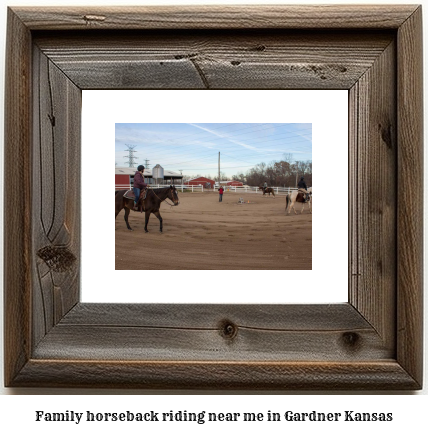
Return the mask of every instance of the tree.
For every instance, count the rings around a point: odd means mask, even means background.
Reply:
[[[228,180],[228,178],[224,172],[220,172],[220,181],[224,181]],[[217,183],[218,181],[218,175],[212,179],[216,181]]]
[[[232,180],[237,180],[253,186],[259,185],[263,185],[265,181],[272,186],[281,186],[292,187],[296,186],[300,176],[305,176],[305,180],[308,186],[312,185],[312,160],[300,161],[293,161],[292,154],[284,154],[284,158],[279,161],[273,161],[268,164],[261,162],[245,173],[238,173],[232,176]]]
[[[247,182],[246,176],[241,172],[232,176],[232,180],[239,181],[245,183]]]

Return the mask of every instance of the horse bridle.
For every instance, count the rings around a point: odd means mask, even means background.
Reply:
[[[165,202],[167,198],[163,199],[160,199],[157,195],[153,189],[150,189],[153,193],[161,202],[161,204],[164,200]],[[167,204],[171,207],[175,206],[175,204],[173,204],[171,205],[170,203],[166,202],[166,204]]]

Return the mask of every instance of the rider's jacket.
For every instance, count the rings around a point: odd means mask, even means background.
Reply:
[[[144,181],[144,179],[141,173],[137,171],[134,176],[134,185],[133,183],[134,188],[137,188],[142,189],[147,187],[147,185]]]

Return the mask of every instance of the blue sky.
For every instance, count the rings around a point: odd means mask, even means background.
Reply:
[[[229,177],[239,172],[245,173],[256,165],[263,162],[267,164],[283,159],[285,154],[292,154],[294,160],[312,160],[312,125],[308,123],[269,124],[263,123],[122,123],[116,123],[115,146],[115,160],[118,166],[128,166],[128,161],[127,145],[134,146],[136,163],[145,165],[145,159],[149,160],[149,168],[159,163],[165,170],[182,171],[183,175],[190,175],[215,176],[218,172],[218,153],[220,152],[220,170]]]

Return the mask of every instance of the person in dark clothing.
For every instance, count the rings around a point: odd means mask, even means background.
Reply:
[[[223,187],[220,187],[218,191],[219,191],[219,202],[222,202],[223,193],[224,191]]]
[[[298,191],[304,194],[305,203],[308,199],[308,193],[307,188],[308,188],[304,180],[304,177],[301,177],[299,182],[298,183]]]
[[[137,167],[137,171],[134,176],[134,180],[133,189],[135,197],[134,200],[134,210],[137,211],[138,209],[138,204],[141,192],[142,191],[143,191],[147,188],[147,184],[144,181],[144,177],[143,175],[145,167],[141,165]]]

